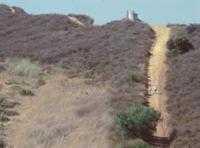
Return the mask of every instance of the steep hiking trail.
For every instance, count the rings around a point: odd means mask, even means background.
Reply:
[[[156,131],[154,135],[156,137],[169,139],[169,134],[170,128],[168,127],[169,123],[169,116],[166,109],[166,105],[167,97],[165,89],[166,77],[167,66],[165,62],[166,60],[167,51],[166,44],[170,36],[170,29],[166,27],[155,27],[153,28],[156,34],[156,41],[152,49],[151,54],[149,65],[148,73],[149,81],[149,106],[160,112],[161,116],[161,119],[158,124],[157,127]]]

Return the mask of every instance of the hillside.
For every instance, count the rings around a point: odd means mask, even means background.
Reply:
[[[3,98],[10,98],[18,104],[15,109],[19,115],[14,117],[10,117],[10,121],[6,125],[6,140],[9,146],[11,145],[15,148],[40,147],[56,148],[68,145],[74,148],[87,147],[87,148],[110,147],[116,142],[114,127],[113,122],[115,113],[121,109],[126,107],[134,102],[138,102],[143,103],[147,102],[145,94],[147,82],[147,67],[149,56],[149,50],[153,43],[155,37],[154,32],[148,25],[142,22],[133,22],[125,20],[114,21],[101,26],[96,26],[92,25],[93,21],[90,17],[82,15],[60,15],[56,14],[40,15],[32,15],[28,14],[21,9],[14,7],[14,10],[5,5],[0,5],[0,54],[1,66],[9,59],[18,58],[28,58],[36,62],[40,63],[44,71],[42,77],[45,81],[44,86],[37,88],[33,88],[34,95],[30,96],[23,96],[10,89],[8,81],[11,79],[16,79],[14,83],[32,86],[32,83],[35,83],[35,79],[18,76],[3,68],[1,74],[1,86],[0,93]]]
[[[200,118],[199,116],[200,108],[199,109],[200,102],[199,98],[200,94],[199,88],[200,86],[200,25],[189,25],[191,26],[183,25],[172,25],[171,27],[173,32],[171,35],[172,38],[180,37],[184,37],[188,38],[195,48],[195,50],[189,52],[184,54],[178,55],[174,57],[168,59],[169,70],[167,76],[167,87],[166,87],[168,94],[169,98],[168,105],[168,110],[172,117],[172,124],[177,131],[177,136],[172,143],[172,147],[177,148],[181,147],[182,148],[186,148],[190,147],[192,148],[196,148],[200,147],[199,138],[200,140]]]

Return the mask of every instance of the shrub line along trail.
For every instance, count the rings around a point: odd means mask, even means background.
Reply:
[[[149,99],[149,103],[150,107],[152,107],[156,110],[160,112],[161,116],[161,120],[158,123],[157,128],[155,134],[155,136],[162,137],[169,137],[169,126],[168,128],[169,120],[169,116],[166,109],[166,104],[167,98],[165,88],[166,76],[167,66],[165,62],[166,60],[167,51],[166,44],[170,36],[170,29],[166,27],[153,27],[154,30],[156,34],[156,40],[155,44],[152,49],[151,54],[152,54],[150,58],[149,65],[148,73],[149,81],[149,92],[150,96]]]

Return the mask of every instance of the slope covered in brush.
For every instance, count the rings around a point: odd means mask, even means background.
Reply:
[[[139,91],[145,91],[146,75],[145,77],[146,69],[146,65],[148,61],[148,53],[154,39],[154,33],[148,25],[142,22],[133,22],[126,20],[114,21],[101,26],[93,26],[91,17],[75,15],[73,16],[87,25],[81,26],[77,24],[64,15],[30,15],[19,8],[15,8],[16,10],[15,14],[12,13],[8,6],[2,5],[0,7],[0,58],[4,59],[8,57],[28,57],[35,60],[38,60],[43,63],[59,63],[59,65],[66,67],[73,67],[78,69],[81,71],[87,71],[87,76],[101,80],[111,82],[115,87],[120,88],[119,92],[123,95],[118,95],[118,98],[123,98],[128,100],[137,99],[142,100],[139,95]]]
[[[195,49],[183,54],[179,54],[173,57],[168,58],[168,62],[169,68],[167,82],[167,89],[169,98],[168,105],[168,110],[172,117],[172,121],[173,127],[175,127],[177,131],[177,136],[174,140],[172,144],[173,148],[182,147],[193,147],[195,148],[200,147],[200,141],[199,143],[200,136],[199,132],[200,128],[200,119],[199,114],[200,110],[199,105],[200,107],[200,93],[199,89],[200,85],[200,25],[192,25],[188,26],[184,25],[175,25],[171,26],[172,30],[172,39],[184,37],[188,39]]]
[[[154,32],[149,25],[139,21],[133,22],[125,19],[111,22],[101,26],[92,25],[93,21],[90,17],[83,15],[60,15],[56,14],[38,15],[30,15],[19,8],[0,5],[0,60],[3,61],[9,58],[28,58],[40,62],[46,72],[49,65],[58,66],[63,68],[62,79],[56,76],[55,84],[48,81],[48,77],[43,92],[45,93],[40,93],[41,89],[37,90],[33,100],[39,100],[37,105],[38,109],[34,113],[39,119],[41,114],[43,119],[49,116],[55,116],[59,115],[61,119],[67,119],[66,121],[73,121],[68,119],[67,113],[76,113],[75,109],[86,118],[80,118],[76,116],[70,116],[77,121],[84,120],[85,124],[82,122],[75,122],[76,126],[84,129],[82,138],[74,136],[78,142],[74,142],[72,146],[77,147],[83,143],[92,147],[102,141],[92,140],[95,136],[89,133],[93,131],[97,133],[97,137],[102,137],[105,143],[114,143],[117,141],[115,137],[114,126],[108,129],[105,125],[110,124],[106,122],[114,119],[115,112],[126,107],[134,102],[138,102],[143,103],[147,101],[145,96],[147,80],[147,66],[149,58],[149,51],[154,41],[155,36]],[[37,127],[42,123],[38,122],[33,125],[31,121],[27,124],[32,127],[27,132],[22,123],[17,122],[13,122],[13,127],[18,126],[12,130],[20,134],[18,125],[19,123],[25,134],[19,145],[23,143],[36,147],[47,144],[52,147],[56,147],[54,142],[51,138],[56,135],[58,139],[62,141],[62,136],[66,131],[58,132],[54,133],[55,127],[59,129],[61,120],[56,120],[56,118],[51,118],[51,121],[56,123],[54,127],[49,127],[46,121],[39,131],[47,131],[43,126],[45,125],[50,133],[50,137],[44,134],[42,142],[38,135],[32,139],[30,135],[34,135],[34,131],[38,131]],[[105,113],[110,120],[103,119],[101,122],[99,116]],[[98,130],[109,133],[109,137],[102,136],[101,132],[98,134]],[[51,101],[55,103],[51,112],[48,112],[49,104],[51,105]],[[72,135],[77,131],[66,124],[64,125],[71,130]],[[76,103],[76,107],[74,110],[69,107],[74,107],[73,101],[77,102],[77,97],[81,104]],[[102,130],[97,126],[92,126],[96,129],[92,131],[90,125],[98,125],[102,126]],[[68,98],[65,93],[74,94],[74,98],[69,95]],[[13,138],[8,133],[8,137],[17,141],[17,137]],[[19,110],[19,119],[23,110]],[[63,108],[62,104],[70,106]],[[24,107],[31,110],[30,113],[32,113],[31,107]],[[73,83],[80,79],[80,83]],[[66,139],[71,136],[64,135]],[[26,106],[26,103],[18,102]],[[28,105],[33,106],[30,101]],[[40,113],[39,109],[44,109]],[[92,113],[90,117],[87,113]],[[30,118],[29,113],[26,118]],[[87,112],[85,117],[84,110]],[[44,99],[47,103],[41,101]],[[47,143],[51,140],[51,144]],[[61,142],[58,144],[66,144]],[[57,94],[60,96],[53,96]],[[44,107],[43,102],[47,108]]]

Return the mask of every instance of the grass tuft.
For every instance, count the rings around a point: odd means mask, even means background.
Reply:
[[[37,63],[32,63],[31,60],[26,58],[22,59],[17,58],[13,58],[11,59],[7,59],[6,62],[6,67],[9,71],[18,75],[20,75],[30,77],[36,77],[42,74],[43,70],[41,66]]]

